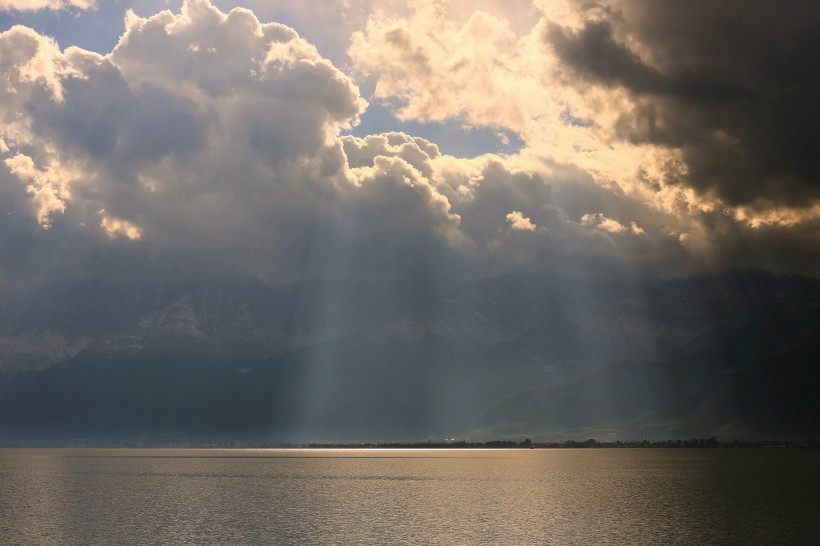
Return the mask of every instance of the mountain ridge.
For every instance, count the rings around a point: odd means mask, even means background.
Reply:
[[[733,271],[721,275],[651,282],[590,282],[524,275],[482,279],[432,295],[410,282],[317,282],[272,286],[254,280],[111,284],[96,289],[93,282],[44,288],[39,294],[4,303],[0,329],[0,440],[29,434],[107,436],[119,434],[206,435],[323,440],[386,440],[460,435],[502,437],[519,434],[544,438],[558,434],[642,434],[708,437],[716,434],[816,434],[817,359],[820,317],[820,280],[780,276],[754,271]],[[758,399],[775,408],[769,412],[754,405]]]

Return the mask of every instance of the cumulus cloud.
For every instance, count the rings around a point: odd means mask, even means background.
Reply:
[[[350,34],[350,73],[343,72],[293,29],[280,23],[262,23],[250,9],[220,10],[207,0],[186,0],[177,14],[168,10],[142,17],[128,11],[124,32],[114,50],[103,55],[59,44],[34,30],[19,25],[0,34],[0,227],[8,236],[0,246],[1,277],[26,279],[35,271],[78,276],[99,274],[100,266],[133,273],[188,274],[208,269],[280,280],[309,276],[408,275],[480,276],[513,270],[614,271],[676,272],[747,264],[806,271],[816,268],[818,202],[810,154],[784,147],[800,134],[815,143],[812,126],[798,119],[785,104],[787,94],[808,111],[811,70],[782,75],[768,64],[769,47],[750,47],[749,58],[734,66],[709,17],[704,24],[705,42],[715,42],[715,58],[686,38],[691,27],[647,6],[626,1],[592,5],[582,2],[389,2],[378,6],[366,0],[335,4],[333,15]],[[526,144],[519,153],[462,159],[443,154],[435,142],[400,132],[351,137],[368,100],[384,101],[401,119],[489,127],[516,132]],[[788,51],[783,24],[757,27]],[[796,45],[812,42],[808,25],[796,23]],[[354,79],[362,76],[363,89],[375,84],[374,97],[364,97]],[[748,28],[729,29],[742,45]],[[753,261],[741,248],[761,249]],[[48,262],[72,255],[69,265]]]
[[[71,197],[68,187],[71,180],[77,176],[76,174],[60,168],[59,164],[50,165],[43,169],[37,167],[32,158],[21,153],[5,159],[5,163],[11,173],[27,184],[26,191],[31,197],[36,219],[41,226],[47,229],[51,227],[52,215],[64,212],[66,203]]]
[[[744,207],[768,216],[768,211],[790,209],[789,218],[812,219],[814,203],[818,201],[818,163],[809,143],[818,141],[816,111],[812,104],[818,88],[817,61],[801,52],[815,49],[820,13],[817,3],[794,1],[785,9],[771,1],[751,7],[741,2],[725,2],[718,6],[700,1],[669,9],[628,1],[611,2],[612,15],[601,20],[589,20],[577,31],[553,23],[544,38],[572,74],[586,82],[629,92],[632,105],[621,113],[615,127],[618,136],[627,141],[678,150],[687,171],[681,182],[726,208]],[[748,213],[743,216],[755,223],[755,216]]]
[[[529,11],[529,26],[512,25],[502,11],[475,11],[467,18],[453,16],[457,2],[442,2],[433,4],[415,5],[409,15],[391,16],[381,12],[370,17],[365,30],[354,34],[349,52],[358,69],[377,78],[375,96],[394,106],[398,118],[432,121],[454,120],[468,126],[499,127],[516,132],[526,143],[519,159],[530,162],[523,168],[548,174],[547,164],[575,165],[590,173],[599,184],[635,194],[655,208],[670,211],[684,197],[688,206],[697,207],[701,204],[697,192],[682,191],[671,183],[677,173],[685,171],[679,151],[647,143],[631,142],[620,137],[617,126],[622,112],[633,105],[632,97],[623,91],[600,86],[578,85],[574,73],[568,71],[566,62],[544,38],[557,26],[548,18],[558,11],[555,3],[539,12]],[[646,177],[663,186],[658,190],[647,188]]]
[[[723,2],[718,8],[705,0],[669,8],[628,0],[593,3],[572,0],[567,2],[533,2],[529,26],[511,25],[503,13],[475,10],[470,18],[454,16],[458,2],[447,1],[421,6],[412,3],[408,12],[392,16],[383,12],[372,15],[365,30],[353,35],[350,53],[358,69],[377,78],[376,96],[394,106],[399,117],[501,127],[516,131],[527,144],[517,159],[529,162],[525,168],[549,176],[547,165],[575,166],[590,174],[599,186],[633,197],[661,214],[676,217],[667,227],[678,234],[699,231],[717,253],[726,247],[718,240],[735,230],[717,229],[726,217],[734,220],[745,237],[756,238],[750,231],[766,225],[783,238],[803,239],[799,232],[814,224],[818,217],[820,171],[814,149],[820,137],[814,104],[818,89],[816,58],[803,52],[816,50],[820,10],[815,2],[795,0],[785,9],[778,3]],[[622,224],[626,231],[637,232],[630,227],[638,218]]]
[[[517,83],[504,69],[504,64],[493,65],[486,60],[498,52],[510,50],[516,39],[506,21],[478,11],[461,27],[438,15],[439,4],[432,3],[423,5],[412,19],[393,19],[382,15],[369,19],[366,32],[354,34],[350,51],[361,71],[380,74],[375,93],[378,98],[401,100],[401,106],[398,111],[399,118],[441,121],[450,117],[460,116],[482,125],[503,124],[517,130],[524,130],[524,116],[510,94],[519,92],[510,88]]]
[[[105,215],[105,210],[101,208],[100,213],[102,217],[100,224],[100,226],[110,238],[122,236],[132,240],[139,240],[142,236],[142,231],[140,228],[129,222],[124,220],[109,217]]]
[[[582,225],[607,232],[613,234],[618,234],[631,233],[635,235],[645,235],[645,230],[634,221],[630,223],[629,227],[626,226],[614,219],[607,217],[601,213],[594,213],[592,214],[585,214],[581,217],[580,221]]]
[[[33,216],[42,225],[53,225],[55,215],[65,214],[87,226],[98,226],[107,236],[119,235],[203,250],[210,246],[240,246],[244,237],[257,237],[269,229],[272,248],[290,223],[311,221],[318,213],[318,202],[332,194],[346,176],[344,156],[335,135],[355,121],[365,104],[353,83],[289,28],[276,24],[261,24],[250,12],[238,9],[224,15],[207,1],[186,1],[180,14],[164,12],[145,19],[129,14],[126,31],[116,49],[107,57],[70,47],[63,52],[50,40],[20,26],[0,35],[6,81],[2,91],[9,99],[0,107],[11,122],[3,125],[7,169],[31,194]],[[198,50],[188,47],[195,42],[204,46]]]
[[[513,211],[506,215],[506,218],[512,229],[520,231],[536,231],[536,226],[530,219],[526,217],[519,211]]]
[[[261,24],[251,11],[236,9],[224,14],[206,0],[188,0],[177,15],[166,11],[145,18],[129,13],[125,33],[112,53],[104,56],[74,48],[60,49],[53,41],[20,26],[0,35],[7,101],[2,107],[9,122],[2,127],[4,186],[14,193],[19,224],[26,218],[87,248],[76,255],[121,248],[132,255],[169,261],[218,262],[236,271],[282,280],[296,277],[364,273],[393,276],[420,268],[434,256],[445,257],[469,243],[460,231],[460,219],[432,179],[431,159],[440,153],[434,144],[398,133],[363,139],[340,137],[340,132],[354,125],[366,105],[354,83],[288,27],[274,23]]]
[[[614,234],[621,234],[627,231],[626,227],[616,220],[604,216],[603,214],[598,213],[596,214],[586,214],[580,218],[583,225],[593,227]]]
[[[93,9],[96,5],[96,0],[0,0],[0,11],[17,10],[17,11],[36,10],[58,10],[70,8],[84,9]]]

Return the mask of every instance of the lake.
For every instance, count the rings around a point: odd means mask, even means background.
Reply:
[[[820,544],[820,451],[803,449],[380,450],[0,449],[0,544],[10,544],[668,544]]]

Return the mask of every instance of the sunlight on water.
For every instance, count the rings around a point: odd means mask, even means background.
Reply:
[[[820,477],[818,452],[806,450],[0,450],[0,544],[220,543],[337,544],[383,543],[404,544],[586,544],[809,543],[820,534]]]

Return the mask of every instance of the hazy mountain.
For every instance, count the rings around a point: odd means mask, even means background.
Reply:
[[[110,283],[94,281],[50,286],[9,299],[2,307],[0,323],[0,369],[44,368],[64,362],[80,353],[98,353],[114,357],[141,354],[169,354],[215,356],[234,356],[241,354],[260,356],[276,355],[290,349],[348,334],[413,306],[412,294],[405,295],[393,282],[303,282],[271,287],[252,279],[189,282],[148,282]]]
[[[277,440],[401,439],[460,435],[560,437],[571,434],[605,437],[804,435],[817,432],[819,379],[815,364],[820,353],[820,281],[797,277],[779,277],[752,271],[736,271],[717,276],[646,283],[586,282],[522,275],[485,279],[434,294],[408,282],[318,282],[271,286],[252,280],[111,284],[89,282],[48,287],[4,301],[0,332],[0,440],[43,437],[251,438]]]
[[[639,434],[654,437],[702,437],[716,434],[725,437],[798,437],[820,431],[820,367],[816,364],[820,351],[820,309],[815,293],[801,305],[785,308],[778,305],[749,315],[739,313],[675,350],[664,360],[657,362],[624,360],[560,383],[522,391],[492,405],[476,420],[476,424],[495,434],[549,432],[558,429],[570,430],[581,436]]]

